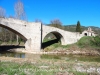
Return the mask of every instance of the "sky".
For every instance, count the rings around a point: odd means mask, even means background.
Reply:
[[[31,22],[35,21],[37,19],[41,20],[44,24],[49,24],[51,20],[58,19],[62,22],[63,25],[68,25],[77,24],[77,21],[80,21],[80,24],[83,26],[93,26],[100,27],[100,0],[20,0],[23,2],[25,11],[27,16],[28,21]],[[4,8],[6,10],[6,14],[7,16],[11,15],[15,16],[14,8],[14,4],[18,1],[16,0],[0,0],[0,6]]]

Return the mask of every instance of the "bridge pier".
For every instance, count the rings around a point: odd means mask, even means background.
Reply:
[[[27,40],[25,44],[25,49],[26,51],[30,51],[30,52],[40,52],[41,49],[41,43],[38,41],[37,40],[36,41],[30,38],[30,39]],[[38,40],[39,40],[39,39]],[[37,42],[36,42],[37,41]]]

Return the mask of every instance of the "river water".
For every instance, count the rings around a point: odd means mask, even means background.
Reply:
[[[25,53],[27,54],[23,53],[17,53],[5,51],[4,52],[0,52],[0,57],[4,56],[5,57],[12,57],[17,58],[21,58],[25,59],[23,58],[36,59],[59,59],[69,61],[73,61],[71,60],[77,61],[81,61],[94,62],[100,62],[100,56],[91,56],[77,55],[64,55],[58,54],[60,55],[56,54],[31,54]]]

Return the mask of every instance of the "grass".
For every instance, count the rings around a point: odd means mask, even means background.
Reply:
[[[0,75],[6,74],[7,75],[16,75],[14,74],[21,75],[60,75],[57,73],[61,73],[61,75],[65,75],[69,74],[70,75],[70,74],[75,75],[88,75],[86,74],[90,75],[90,73],[85,72],[81,72],[77,70],[77,67],[82,67],[87,70],[91,67],[98,68],[99,68],[100,64],[99,62],[95,60],[95,63],[94,60],[92,61],[87,61],[91,58],[89,57],[84,57],[84,56],[82,57],[81,55],[81,57],[69,55],[70,56],[56,55],[41,55],[40,58],[42,59],[37,59],[35,60],[27,58],[23,59],[19,58],[21,59],[13,58],[13,59],[9,57],[4,57],[0,58]],[[86,59],[83,59],[83,57],[88,59],[84,60]],[[93,58],[92,56],[90,57],[94,59],[94,57]],[[96,74],[95,73],[96,71],[92,73]],[[99,75],[98,72],[97,75]],[[7,59],[6,61],[4,60]],[[77,62],[76,60],[77,58]],[[76,69],[75,67],[76,65]]]
[[[41,58],[44,59],[61,59],[61,57],[57,55],[48,55],[45,54],[41,55]]]
[[[76,75],[88,75],[88,73],[81,72],[73,71],[73,74]]]
[[[77,45],[82,48],[91,46],[91,41],[92,37],[86,36],[82,38],[77,42]]]
[[[46,54],[44,54],[40,56],[42,60],[43,59],[51,59],[55,60],[55,59],[59,60],[72,61],[76,61],[77,59],[77,61],[90,62],[100,62],[100,57],[98,56],[86,56],[82,55],[84,56],[78,55],[66,55],[54,54],[56,55],[50,54],[52,55],[48,54],[50,55]]]
[[[22,64],[18,64],[17,62],[17,64],[13,62],[0,62],[0,75],[4,74],[11,75],[17,74],[18,75],[34,75],[32,74],[37,75],[47,75],[49,72],[49,75],[54,75],[54,72],[49,70],[47,70],[44,68],[39,68],[39,65],[37,66],[30,64],[26,64],[25,62],[22,66]]]
[[[99,48],[100,50],[100,37],[99,36],[93,37],[89,36],[85,36],[81,38],[77,43],[78,46],[82,48],[86,47],[89,48],[87,47],[95,48]]]
[[[58,73],[61,73],[61,75],[65,74],[67,71],[67,74],[71,75],[69,74],[76,75],[90,75],[90,73],[84,72],[80,72],[76,70],[75,70],[74,66],[76,65],[76,62],[71,61],[73,62],[68,61],[66,62],[62,60],[63,61],[59,60],[58,59],[55,63],[55,60],[41,60],[37,61],[37,63],[33,64],[25,62],[22,63],[10,62],[11,61],[3,62],[4,61],[0,62],[0,75],[6,74],[7,75],[16,75],[14,74],[21,75],[58,75]],[[83,65],[87,66],[89,67],[86,67],[86,69],[90,67],[92,65],[91,61],[90,63],[86,63]],[[96,64],[97,63],[92,63],[96,65],[94,66],[97,67]],[[82,61],[81,64],[83,64]],[[97,75],[99,75],[98,72]],[[80,63],[79,61],[78,63]],[[100,67],[100,64],[99,65]]]

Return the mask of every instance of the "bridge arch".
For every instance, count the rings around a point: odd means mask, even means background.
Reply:
[[[48,32],[46,32],[42,39],[42,43],[44,39],[48,34],[52,33],[54,35],[58,41],[59,39],[60,41],[62,46],[63,45],[65,44],[65,40],[63,35],[60,33],[56,31],[52,31],[50,32],[46,33]]]
[[[26,41],[27,40],[26,37],[25,38],[22,34],[15,30],[5,25],[1,24],[0,23],[0,27],[2,27],[9,30],[18,35],[23,39]]]

